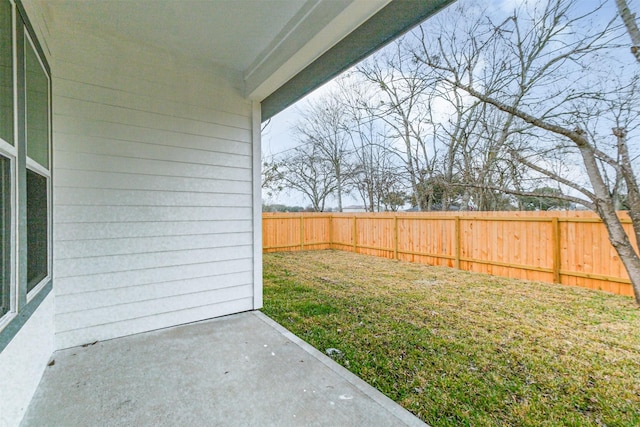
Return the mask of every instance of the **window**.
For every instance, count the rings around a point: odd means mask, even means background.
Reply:
[[[26,37],[25,42],[26,95],[26,123],[27,157],[35,161],[46,170],[49,166],[49,101],[48,94],[49,82],[45,71],[42,66],[28,37]]]
[[[47,179],[31,170],[27,170],[27,216],[26,220],[27,228],[27,290],[28,292],[35,288],[48,274],[48,243],[47,196]]]
[[[24,54],[25,72],[25,109],[27,163],[26,204],[27,252],[27,292],[33,291],[48,275],[49,233],[48,221],[49,155],[49,81],[45,71],[33,47],[29,37],[25,34]]]
[[[0,256],[0,347],[8,342],[4,337],[16,333],[28,316],[17,316],[21,313],[30,313],[43,300],[51,286],[51,149],[50,76],[46,62],[33,36],[31,29],[19,6],[11,0],[0,0]],[[9,324],[15,322],[15,328],[5,328]]]

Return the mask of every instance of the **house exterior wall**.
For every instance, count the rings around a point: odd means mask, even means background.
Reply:
[[[50,293],[7,346],[0,353],[0,382],[3,386],[2,400],[0,398],[0,426],[9,426],[18,425],[24,414],[55,348],[54,339],[54,296]]]
[[[195,321],[254,308],[253,165],[254,120],[252,103],[241,96],[241,84],[231,73],[204,66],[114,38],[96,38],[89,34],[71,32],[48,37],[53,59],[54,200],[54,275],[56,347],[63,348]]]

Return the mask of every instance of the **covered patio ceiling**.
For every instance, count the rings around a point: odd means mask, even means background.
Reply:
[[[418,24],[454,0],[179,0],[37,0],[51,18],[51,31],[58,27],[88,29],[94,34],[133,40],[141,44],[163,50],[179,57],[232,70],[243,76],[245,97],[263,102],[263,119],[266,120],[411,27]]]

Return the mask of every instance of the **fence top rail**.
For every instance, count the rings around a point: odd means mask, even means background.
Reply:
[[[330,212],[329,214],[336,216],[358,216],[365,215],[409,217],[412,216],[501,216],[511,217],[515,216],[522,217],[552,217],[575,218],[597,218],[598,216],[595,212],[589,211],[426,211],[422,212]],[[626,211],[619,211],[620,215],[627,216]]]
[[[360,219],[392,220],[396,219],[406,221],[434,220],[453,221],[457,220],[472,221],[506,221],[529,222],[551,222],[555,218],[547,217],[505,217],[499,216],[495,217],[491,216],[473,216],[467,215],[463,216],[455,215],[446,215],[410,216],[392,215],[394,216],[369,214],[370,215],[365,215],[333,216],[336,218],[346,219],[346,220],[355,218]]]
[[[562,218],[558,218],[559,223],[560,222],[585,223],[602,223],[602,221],[599,217],[595,218]],[[632,224],[632,222],[630,218],[623,216],[620,217],[620,222],[623,224]]]
[[[263,213],[263,219],[275,219],[306,218],[331,218],[332,215],[324,213],[319,214],[313,213],[306,213],[302,214],[298,213],[281,213],[277,214],[267,213]]]
[[[308,216],[342,216],[346,217],[361,216],[395,216],[402,217],[425,216],[489,216],[500,217],[504,216],[509,217],[550,217],[573,218],[598,218],[597,213],[590,211],[434,211],[412,212],[394,212],[389,211],[385,212],[262,212],[266,216],[297,216],[301,215]],[[623,217],[628,217],[627,211],[617,211]]]
[[[418,220],[435,220],[452,221],[458,219],[464,221],[500,221],[531,222],[550,222],[554,220],[567,223],[601,223],[602,221],[596,213],[588,211],[571,211],[567,212],[559,211],[532,212],[522,211],[487,212],[463,212],[453,211],[451,212],[378,212],[374,213],[368,212],[348,213],[342,212],[323,212],[315,213],[309,212],[279,213],[263,212],[263,219],[279,219],[302,218],[318,219],[325,218],[343,219],[347,220],[355,218],[359,219]],[[632,224],[627,211],[619,211],[618,214],[622,224]]]

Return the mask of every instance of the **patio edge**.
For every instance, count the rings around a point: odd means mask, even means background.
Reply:
[[[299,347],[366,395],[390,413],[408,426],[418,426],[422,427],[429,426],[410,412],[363,380],[312,346],[260,311],[252,311],[251,313],[266,324],[274,329]]]

